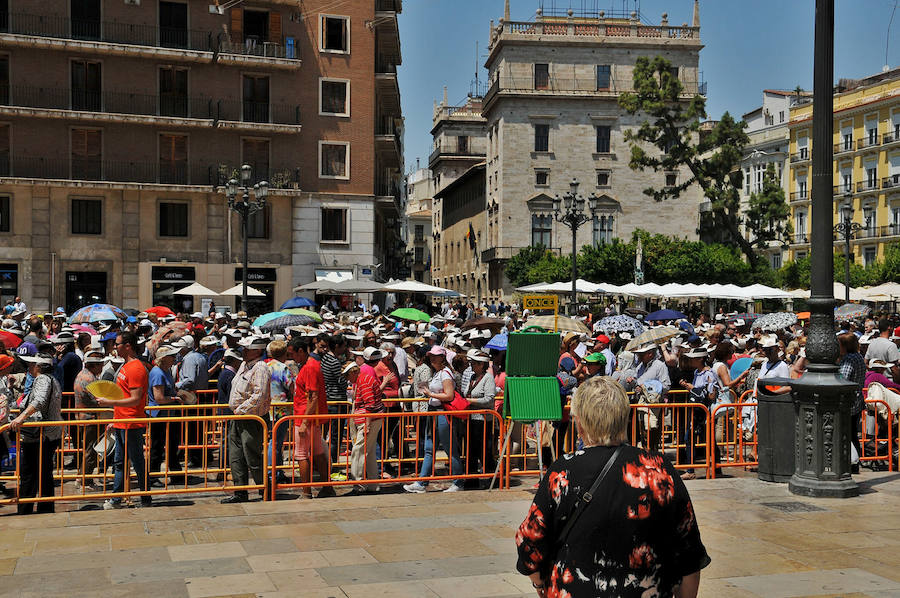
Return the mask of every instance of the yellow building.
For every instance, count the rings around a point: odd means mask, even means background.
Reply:
[[[834,97],[833,144],[834,162],[832,187],[835,224],[848,215],[865,228],[854,235],[851,246],[855,262],[867,265],[881,258],[887,243],[900,242],[900,67],[859,80],[841,80]],[[788,259],[799,259],[809,254],[811,172],[812,102],[798,104],[790,109],[790,162],[789,197],[794,227],[794,236],[788,252]],[[835,237],[836,249],[842,252],[843,239]]]

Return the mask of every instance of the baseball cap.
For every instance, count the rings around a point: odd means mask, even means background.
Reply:
[[[584,358],[587,363],[593,363],[602,365],[606,365],[606,358],[602,353],[598,352],[594,352],[589,354]]]
[[[599,334],[595,339],[596,341],[608,344],[610,343],[610,339],[607,335],[603,334]]]
[[[36,345],[30,342],[25,342],[20,345],[15,351],[21,356],[32,356],[37,354],[38,352]]]

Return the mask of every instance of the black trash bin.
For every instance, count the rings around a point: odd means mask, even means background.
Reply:
[[[757,419],[758,459],[758,478],[763,481],[787,483],[794,473],[795,461],[795,412],[791,393],[773,394],[766,391],[762,380],[759,380],[757,393],[758,407]]]

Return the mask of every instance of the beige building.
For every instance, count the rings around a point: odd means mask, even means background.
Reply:
[[[396,68],[401,59],[397,18],[402,0],[371,0],[338,4],[324,0],[233,2],[216,11],[217,2],[89,0],[24,0],[3,5],[0,61],[0,299],[19,294],[34,311],[63,306],[69,311],[91,302],[107,302],[134,309],[160,303],[181,309],[200,309],[172,292],[195,281],[220,291],[240,281],[242,237],[239,219],[227,207],[223,184],[246,163],[253,167],[252,182],[269,181],[268,209],[251,218],[248,237],[250,257],[249,281],[266,295],[250,307],[255,312],[270,310],[292,295],[292,288],[335,270],[357,276],[387,278],[401,259],[402,118]]]
[[[617,104],[620,93],[632,90],[633,69],[638,57],[662,55],[672,63],[684,87],[684,101],[703,91],[698,70],[701,43],[698,5],[695,1],[692,25],[670,25],[665,13],[659,25],[644,25],[634,12],[630,17],[585,16],[538,14],[532,22],[511,22],[507,3],[506,13],[498,25],[491,24],[489,54],[485,65],[489,72],[490,88],[483,100],[482,112],[487,124],[486,197],[486,226],[481,259],[489,265],[486,295],[494,299],[509,295],[512,290],[504,275],[505,262],[525,246],[541,244],[567,254],[571,251],[571,232],[553,219],[552,197],[568,192],[573,178],[579,182],[578,194],[598,196],[599,209],[592,221],[578,230],[577,245],[602,243],[617,238],[628,240],[637,228],[680,237],[697,238],[697,216],[702,194],[694,187],[676,201],[657,202],[642,193],[646,187],[676,184],[683,173],[635,173],[628,166],[630,150],[623,137],[626,130],[637,127],[643,118],[627,115]]]
[[[407,254],[410,258],[411,270],[410,275],[416,280],[428,284],[432,284],[431,268],[432,258],[432,209],[434,192],[432,174],[430,170],[420,168],[407,176],[406,197],[406,230]]]
[[[483,162],[473,166],[435,194],[435,211],[440,210],[440,233],[435,235],[432,273],[434,284],[457,291],[477,303],[488,296],[487,279],[487,266],[482,258],[486,236],[486,199],[485,166]]]

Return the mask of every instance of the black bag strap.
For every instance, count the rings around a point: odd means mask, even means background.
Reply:
[[[599,487],[617,459],[624,445],[619,445],[616,449],[603,468],[588,491],[583,493],[576,501],[573,512],[557,539],[557,550],[565,545],[568,536],[577,520],[582,513],[586,511]]]

